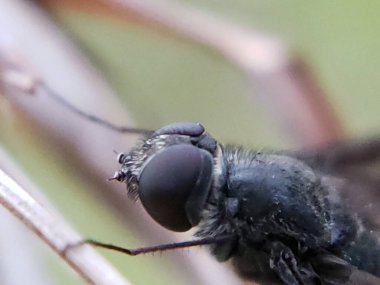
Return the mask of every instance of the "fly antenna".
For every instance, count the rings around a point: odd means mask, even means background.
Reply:
[[[40,87],[46,94],[58,103],[73,113],[86,119],[116,132],[123,133],[129,133],[147,135],[154,133],[152,130],[137,128],[128,127],[120,126],[114,124],[106,120],[100,118],[94,115],[88,113],[78,108],[65,99],[62,95],[59,94],[44,82],[40,82]]]

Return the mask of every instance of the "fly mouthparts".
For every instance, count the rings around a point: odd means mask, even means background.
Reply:
[[[107,179],[109,181],[118,180],[116,181],[123,182],[125,179],[125,174],[121,171],[116,171],[114,174],[114,176]]]

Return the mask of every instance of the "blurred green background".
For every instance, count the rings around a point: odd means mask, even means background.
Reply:
[[[242,71],[218,55],[198,45],[176,39],[133,23],[74,9],[67,6],[54,5],[53,15],[59,24],[85,52],[116,91],[140,127],[156,128],[170,122],[186,120],[202,122],[215,137],[224,142],[237,143],[253,147],[290,147],[287,141],[273,124],[265,110],[248,97],[247,79]],[[379,112],[380,108],[380,58],[378,54],[380,47],[380,19],[378,14],[380,2],[338,1],[251,1],[194,0],[190,1],[176,1],[219,15],[258,31],[276,36],[289,45],[294,53],[302,56],[310,65],[314,75],[349,132],[356,136],[378,132],[380,128]],[[27,174],[34,180],[64,215],[83,235],[128,246],[140,246],[137,235],[128,231],[106,206],[88,191],[93,185],[82,177],[70,164],[55,146],[44,135],[29,130],[27,124],[10,120],[1,124],[0,142],[5,146]],[[102,251],[134,284],[178,284],[177,278],[162,256],[148,256],[133,258]],[[46,264],[52,284],[81,284],[51,252],[42,245],[40,250],[46,253]],[[150,272],[155,267],[155,273]]]
[[[61,22],[92,54],[108,79],[119,92],[129,109],[134,114],[140,126],[156,128],[163,123],[184,119],[201,121],[223,140],[233,141],[237,140],[254,145],[278,145],[273,140],[276,135],[266,121],[263,112],[243,96],[247,91],[244,75],[220,57],[198,46],[183,42],[136,25],[94,15],[85,14],[66,9],[58,10]],[[299,54],[311,65],[313,72],[347,129],[353,133],[371,133],[379,129],[380,123],[377,119],[379,100],[378,91],[380,59],[377,55],[380,45],[380,38],[377,33],[380,23],[378,15],[379,4],[375,1],[363,3],[355,1],[320,1],[316,3],[301,1],[181,1],[213,13],[217,13],[257,31],[274,35],[289,45],[294,53]]]

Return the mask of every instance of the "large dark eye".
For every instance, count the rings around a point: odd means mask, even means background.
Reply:
[[[166,228],[175,231],[185,231],[196,225],[200,221],[202,211],[210,189],[212,180],[212,170],[213,160],[211,155],[207,152],[191,145],[184,144],[171,146],[155,155],[147,164],[144,168],[140,176],[139,183],[139,196],[143,205],[146,210],[154,220]]]

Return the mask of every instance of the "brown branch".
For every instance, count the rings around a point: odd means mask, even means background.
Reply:
[[[223,19],[187,6],[177,4],[171,1],[158,0],[154,1],[148,0],[98,0],[94,1],[84,0],[78,1],[66,0],[62,1],[50,0],[44,0],[44,2],[57,5],[65,4],[77,8],[93,12],[106,13],[130,21],[136,21],[151,28],[162,30],[170,33],[178,37],[204,46],[220,54],[245,72],[254,91],[252,95],[257,101],[257,97],[268,110],[281,130],[295,143],[302,146],[324,143],[344,136],[344,131],[332,108],[328,103],[321,89],[311,75],[306,64],[299,59],[289,56],[286,46],[275,38],[261,34]]]
[[[77,272],[86,283],[91,284],[126,284],[130,284],[125,280],[104,260],[94,251],[88,247],[75,248],[64,254],[64,251],[68,246],[81,240],[80,236],[64,221],[51,213],[40,203],[3,171],[0,168],[0,204],[6,208],[57,253],[71,268]]]

